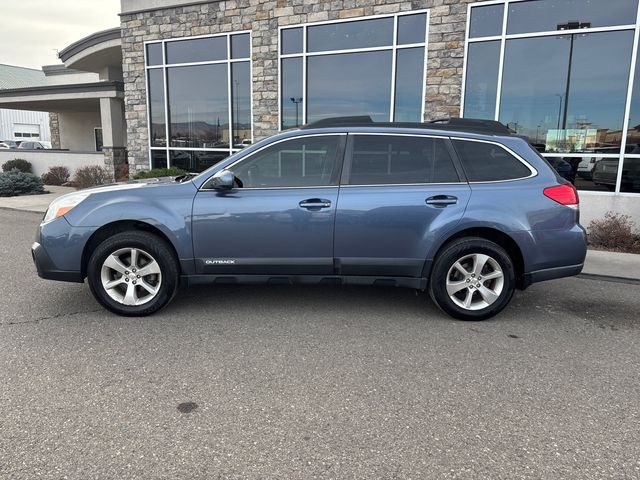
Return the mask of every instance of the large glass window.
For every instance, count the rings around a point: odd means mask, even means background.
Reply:
[[[593,152],[603,148],[620,146],[620,132],[623,122],[633,39],[633,31],[620,31],[507,40],[506,44],[500,114],[500,120],[519,133],[526,135],[545,152],[558,153]],[[606,54],[613,49],[617,52],[615,56]],[[599,58],[595,69],[594,58]]]
[[[169,131],[171,147],[188,148],[229,148],[228,120],[229,116],[228,105],[227,78],[227,64],[170,67],[167,72],[167,80],[169,103]]]
[[[359,19],[289,27],[281,29],[280,48],[280,127],[286,129],[329,117],[368,115],[378,121],[422,121],[424,99],[426,35],[428,16],[426,12],[415,11],[369,19]]]
[[[311,136],[284,141],[268,147],[254,154],[233,167],[234,175],[241,181],[244,188],[302,187],[313,186],[327,186],[337,184],[339,171],[337,154],[339,145],[345,136],[328,135],[326,136]]]
[[[147,44],[147,71],[149,114],[150,163],[153,168],[176,166],[189,171],[199,172],[217,163],[232,153],[252,143],[251,100],[251,40],[249,32],[181,40],[169,40]]]
[[[150,133],[150,143],[152,147],[164,147],[167,145],[166,138],[166,123],[165,108],[164,85],[163,72],[160,68],[148,71],[149,101],[149,115],[150,123],[149,127]]]
[[[500,54],[500,41],[491,41],[489,42],[475,43],[468,45],[467,80],[467,87],[465,91],[464,105],[465,115],[470,118],[489,119],[494,119]]]
[[[432,183],[452,183],[459,182],[459,178],[444,140],[436,138],[405,136],[386,136],[354,135],[348,184],[355,185],[378,185]]]
[[[468,28],[468,39],[463,90],[463,117],[499,120],[518,134],[527,136],[531,142],[562,176],[582,190],[625,191],[624,187],[616,183],[624,145],[627,158],[635,158],[634,146],[640,143],[640,97],[628,98],[632,53],[634,48],[638,0],[525,0],[507,2],[508,7],[505,13],[505,3],[479,3],[471,6]],[[501,31],[506,15],[506,31]],[[630,104],[631,112],[627,120],[627,109]]]
[[[638,6],[637,0],[532,0],[519,2],[510,2],[507,29],[507,34],[516,34],[556,30],[561,25],[569,25],[563,29],[574,28],[603,27],[635,24],[636,14]]]
[[[424,48],[412,48],[397,51],[396,68],[395,101],[394,120],[400,122],[407,122],[414,121],[421,117],[424,71]]]
[[[504,5],[498,4],[493,5],[479,6],[471,10],[469,33],[470,38],[497,36],[502,34],[504,11]]]
[[[370,115],[374,121],[388,121],[390,113],[390,99],[392,55],[392,51],[376,51],[308,57],[307,88],[308,95],[307,106],[307,121],[312,122],[323,118],[356,115]],[[367,83],[363,89],[363,81]]]
[[[393,43],[393,34],[394,24],[393,17],[376,19],[334,23],[311,26],[307,28],[308,52],[317,52],[337,50],[365,48],[385,46]]]
[[[623,162],[621,180],[621,191],[631,193],[640,193],[640,157],[625,157]]]

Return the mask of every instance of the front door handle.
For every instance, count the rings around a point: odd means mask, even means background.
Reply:
[[[426,199],[426,204],[439,208],[443,208],[449,205],[457,204],[458,200],[456,196],[442,195],[436,195]]]
[[[306,209],[313,210],[317,210],[331,207],[331,202],[330,200],[315,198],[307,199],[299,202],[299,206]]]

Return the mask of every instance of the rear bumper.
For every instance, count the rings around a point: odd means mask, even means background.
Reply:
[[[580,274],[584,266],[584,262],[580,264],[539,270],[524,274],[523,283],[523,288],[526,288],[532,284],[544,281],[556,279],[573,276]]]
[[[45,279],[69,282],[83,283],[83,278],[80,271],[65,271],[57,269],[55,265],[46,251],[40,243],[35,242],[31,248],[32,257],[38,273],[39,277]]]

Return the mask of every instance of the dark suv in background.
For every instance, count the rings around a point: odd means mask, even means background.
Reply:
[[[32,252],[40,277],[81,283],[86,278],[95,297],[105,308],[122,315],[149,315],[169,303],[180,283],[318,283],[396,286],[425,290],[442,310],[457,319],[478,320],[493,316],[507,305],[516,289],[525,289],[530,283],[579,274],[586,254],[586,233],[579,223],[577,190],[557,175],[547,162],[525,141],[497,122],[461,119],[423,124],[381,124],[362,117],[324,120],[299,129],[287,131],[254,144],[201,174],[80,191],[54,200],[39,228]]]

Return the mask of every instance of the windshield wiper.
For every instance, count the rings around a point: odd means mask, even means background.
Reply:
[[[182,183],[188,180],[193,177],[197,176],[199,174],[195,173],[188,173],[186,174],[175,177],[175,182]]]

